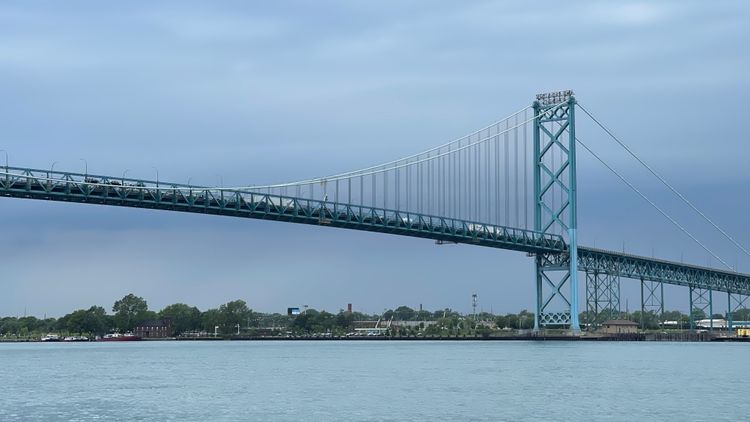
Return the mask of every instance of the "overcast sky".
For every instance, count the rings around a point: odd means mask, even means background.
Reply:
[[[240,185],[295,180],[359,168],[413,153],[458,137],[529,104],[537,92],[573,88],[579,100],[741,242],[749,246],[746,106],[749,96],[750,5],[743,1],[679,1],[669,2],[437,2],[194,2],[4,1],[0,3],[0,149],[8,151],[11,165],[83,171],[85,158],[90,173],[152,178],[184,183]],[[255,310],[283,312],[287,306],[304,305],[336,312],[351,302],[357,310],[375,312],[402,304],[470,311],[471,293],[478,293],[483,310],[514,311],[533,308],[533,262],[523,254],[469,246],[435,246],[431,241],[362,232],[230,218],[0,198],[0,315],[58,315],[98,303],[110,309],[113,301],[131,292],[146,298],[152,310],[180,300],[204,309],[241,297]],[[579,230],[581,243],[702,264],[718,264],[581,150],[579,154]],[[738,269],[750,273],[750,260],[684,209],[605,136],[579,117],[577,134]],[[668,308],[687,308],[687,290],[669,289]],[[632,311],[637,301],[635,281],[622,281]]]

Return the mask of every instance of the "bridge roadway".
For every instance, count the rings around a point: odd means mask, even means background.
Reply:
[[[520,251],[542,256],[547,265],[565,267],[569,258],[568,247],[561,236],[527,230],[422,214],[357,205],[275,195],[258,192],[221,189],[125,178],[14,167],[0,167],[0,195],[8,197],[166,210],[301,223],[385,233]],[[750,275],[579,246],[578,251],[579,270],[619,275],[623,277],[746,295],[750,295]]]

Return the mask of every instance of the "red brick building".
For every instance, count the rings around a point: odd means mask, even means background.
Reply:
[[[161,318],[163,319],[149,320],[145,321],[134,329],[134,334],[142,338],[165,338],[172,337],[174,332],[171,318]]]

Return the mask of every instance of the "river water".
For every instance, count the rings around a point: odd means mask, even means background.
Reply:
[[[50,343],[0,344],[0,421],[242,421],[558,421],[709,421],[750,420],[750,366],[750,344],[585,342],[487,342],[325,341],[255,342],[223,341],[215,342]]]

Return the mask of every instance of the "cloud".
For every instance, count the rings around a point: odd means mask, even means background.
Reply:
[[[679,8],[667,3],[641,2],[630,2],[604,3],[600,2],[589,9],[588,18],[598,23],[631,27],[636,27],[650,25],[663,24],[681,14]]]
[[[177,9],[156,6],[156,8],[144,10],[141,15],[141,19],[159,29],[175,37],[179,40],[191,43],[209,43],[214,45],[230,43],[253,43],[268,42],[273,39],[283,36],[287,31],[287,25],[283,21],[269,17],[256,17],[249,13],[232,13],[213,8],[189,6]]]
[[[741,1],[712,4],[697,1],[647,2],[426,2],[160,3],[105,3],[84,0],[62,3],[0,5],[0,127],[4,128],[0,148],[9,151],[12,164],[79,170],[85,156],[92,172],[153,178],[157,166],[162,179],[215,185],[220,178],[233,185],[294,180],[349,170],[402,157],[458,137],[527,105],[538,92],[567,88],[655,167],[697,198],[714,197],[717,187],[746,185],[747,135],[739,123],[750,88],[744,74],[750,59],[745,53],[750,7]],[[155,305],[175,298],[208,307],[244,294],[262,309],[276,310],[293,302],[309,301],[334,310],[350,300],[373,311],[402,302],[470,309],[469,290],[478,290],[484,302],[509,311],[529,306],[533,284],[529,261],[521,256],[465,247],[439,249],[425,241],[228,219],[1,199],[0,215],[7,223],[4,255],[16,253],[10,266],[12,294],[0,299],[0,309],[40,300],[34,292],[54,290],[44,307],[58,312],[103,301],[137,288]],[[658,217],[620,187],[587,155],[580,152],[581,238],[616,247],[622,239],[648,253]],[[579,114],[578,135],[635,181],[649,187],[649,182],[617,148]],[[670,256],[684,247],[686,256],[702,259],[701,251],[690,250],[679,233],[660,232],[658,250]],[[740,227],[747,199],[728,193],[733,205],[713,210],[733,227]],[[144,274],[133,280],[119,273],[99,283],[108,269],[122,267],[122,255]],[[34,257],[22,255],[18,245],[35,249]],[[627,219],[626,227],[610,227],[611,221]],[[98,285],[109,287],[88,295]]]

